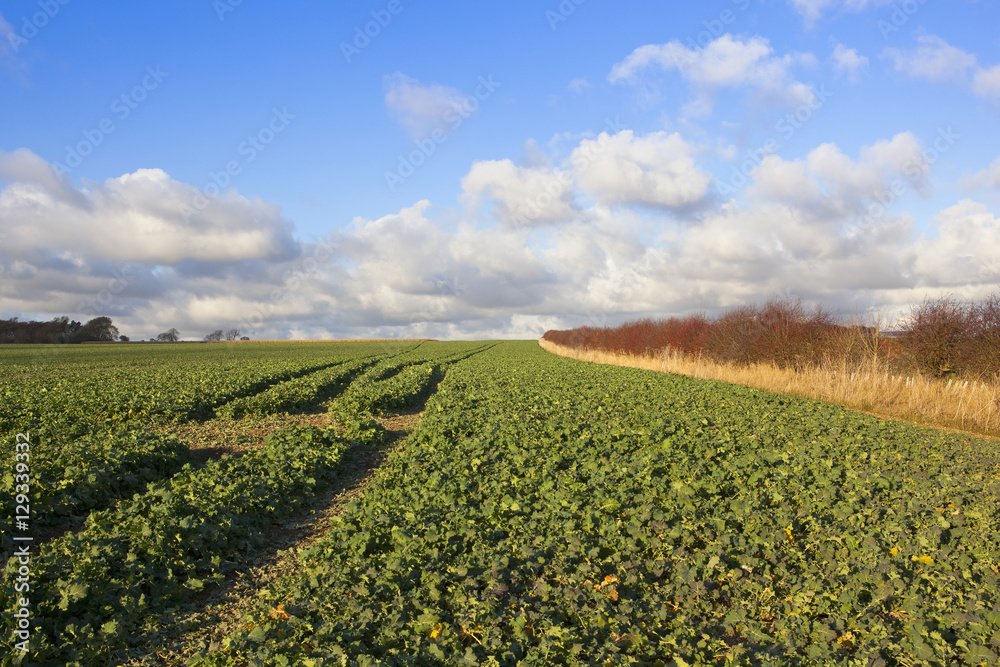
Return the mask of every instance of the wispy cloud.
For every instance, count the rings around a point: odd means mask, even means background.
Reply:
[[[978,68],[974,74],[973,81],[973,92],[978,96],[990,99],[996,102],[1000,102],[1000,65],[996,65],[990,68]]]
[[[1000,158],[997,158],[986,168],[969,177],[965,178],[961,182],[962,187],[966,189],[988,188],[1000,190]]]
[[[21,40],[13,26],[5,20],[1,11],[0,14],[0,68],[19,76],[23,76],[27,68],[26,64],[18,55],[18,50],[17,46]]]
[[[385,93],[385,104],[391,115],[407,129],[413,137],[420,138],[428,136],[436,130],[445,131],[449,126],[449,117],[464,108],[466,97],[462,92],[454,88],[438,84],[424,84],[399,72],[385,77],[384,83]]]
[[[806,29],[812,29],[827,9],[842,9],[853,12],[860,12],[869,5],[885,5],[890,3],[894,0],[788,0],[789,4],[803,17]]]
[[[917,38],[918,46],[914,49],[885,48],[881,56],[891,61],[894,70],[913,78],[923,79],[937,83],[943,83],[967,80],[969,71],[977,67],[977,60],[975,56],[949,44],[941,38],[934,35],[919,35]]]
[[[834,71],[841,76],[846,76],[850,82],[855,83],[861,80],[867,72],[869,67],[869,60],[866,56],[861,56],[856,49],[849,48],[838,42],[833,50]]]
[[[975,55],[952,45],[938,36],[925,34],[917,37],[918,46],[914,49],[885,48],[881,57],[890,61],[894,70],[914,79],[921,79],[939,84],[956,84],[969,87],[973,94],[996,103],[1000,103],[1000,64],[986,67],[980,65]]]
[[[622,61],[613,66],[608,78],[611,83],[637,83],[641,74],[655,68],[666,71],[675,71],[693,87],[696,98],[687,108],[694,113],[706,113],[712,110],[714,92],[726,87],[752,89],[768,102],[795,105],[810,101],[813,96],[806,85],[794,79],[792,72],[793,66],[814,64],[815,58],[809,54],[788,54],[778,57],[767,38],[734,36],[725,34],[701,48],[692,49],[676,40],[663,44],[650,44],[638,48]]]

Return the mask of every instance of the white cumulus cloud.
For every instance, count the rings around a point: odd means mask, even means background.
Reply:
[[[490,200],[496,214],[504,223],[532,225],[565,220],[575,214],[573,178],[565,171],[543,167],[518,167],[509,159],[503,160],[475,162],[468,173],[461,181],[466,205],[475,210],[483,201]]]
[[[77,190],[41,158],[24,149],[0,156],[0,173],[9,184],[0,194],[0,225],[7,236],[3,248],[7,253],[29,253],[37,247],[56,248],[103,259],[138,261],[152,264],[173,265],[183,261],[234,262],[249,259],[283,259],[294,255],[298,248],[291,236],[291,227],[276,205],[249,200],[231,191],[209,201],[199,212],[193,202],[199,191],[173,179],[160,169],[144,169]]]
[[[638,137],[630,130],[624,130],[614,135],[603,133],[593,140],[583,140],[570,157],[576,179],[582,189],[602,203],[640,204],[671,209],[683,208],[700,202],[705,198],[712,176],[698,168],[693,157],[695,149],[677,133],[658,132]]]
[[[922,193],[927,189],[926,176],[927,166],[922,145],[911,132],[903,132],[888,140],[882,140],[861,149],[859,158],[855,161],[846,155],[833,143],[822,144],[808,153],[804,159],[788,161],[776,155],[767,156],[753,172],[754,183],[748,192],[759,200],[777,201],[811,211],[813,216],[834,223],[842,223],[852,214],[894,189]]]
[[[936,233],[933,238],[924,235],[914,244],[913,253],[915,258],[913,268],[921,284],[934,287],[971,289],[981,292],[985,289],[995,287],[1000,278],[997,270],[1000,266],[1000,219],[983,203],[965,199],[941,211],[935,218]]]
[[[677,133],[636,134],[628,130],[579,141],[561,164],[538,158],[526,167],[505,159],[474,163],[463,179],[465,210],[437,210],[424,200],[374,219],[359,218],[314,242],[295,241],[292,227],[276,206],[229,191],[187,220],[177,209],[195,190],[156,169],[142,170],[81,187],[64,180],[27,150],[0,155],[0,235],[0,317],[111,315],[123,333],[141,339],[176,326],[186,338],[200,338],[214,329],[235,327],[254,338],[397,337],[470,338],[535,337],[548,328],[617,323],[626,319],[717,309],[788,293],[850,312],[873,303],[899,308],[939,291],[979,296],[1000,281],[1000,219],[988,205],[965,199],[920,222],[893,203],[862,229],[856,229],[858,210],[898,182],[919,193],[928,174],[910,167],[923,156],[922,143],[906,132],[874,142],[849,155],[833,143],[821,144],[794,160],[772,155],[751,173],[745,201],[718,201],[706,196],[711,177],[695,160],[701,149]],[[540,209],[539,224],[509,224],[519,205],[544,194],[551,196]],[[557,196],[548,191],[549,178],[568,184]]]

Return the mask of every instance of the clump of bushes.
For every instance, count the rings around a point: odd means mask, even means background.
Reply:
[[[964,302],[951,297],[928,299],[914,308],[902,324],[901,348],[903,361],[911,368],[930,376],[941,377],[955,375],[980,380],[996,379],[1000,370],[1000,297],[992,295],[981,301]]]
[[[798,301],[773,299],[762,305],[747,305],[732,309],[713,320],[702,314],[658,320],[646,319],[614,327],[598,328],[586,327],[565,331],[549,331],[543,336],[546,340],[569,347],[597,349],[627,354],[650,355],[669,349],[692,355],[705,355],[722,362],[747,363],[769,361],[782,366],[799,366],[820,361],[843,335],[845,329],[823,308],[808,310]]]

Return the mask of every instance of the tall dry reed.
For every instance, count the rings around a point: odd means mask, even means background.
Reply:
[[[794,370],[764,363],[740,364],[719,363],[703,356],[694,356],[668,350],[651,357],[566,347],[541,339],[538,344],[551,353],[584,361],[679,374],[701,379],[717,380],[769,391],[837,403],[852,409],[937,427],[951,428],[989,435],[1000,435],[1000,388],[997,384],[974,381],[939,380],[921,375],[893,375],[871,363],[852,367],[845,361]]]

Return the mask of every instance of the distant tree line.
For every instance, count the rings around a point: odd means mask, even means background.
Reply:
[[[204,338],[204,342],[209,342],[245,340],[250,340],[247,336],[240,337],[241,331],[235,328],[227,331],[220,329],[208,334]],[[150,342],[178,342],[180,339],[180,333],[176,328],[172,328],[149,339]]]
[[[84,324],[62,315],[49,321],[20,321],[18,317],[0,321],[0,344],[68,344],[90,342],[130,342],[129,337],[121,334],[110,318],[105,316],[97,317]],[[204,340],[209,342],[222,341],[251,340],[246,336],[241,336],[241,330],[233,328],[227,331],[220,329],[205,336]],[[153,337],[149,338],[149,342],[178,342],[181,338],[180,332],[174,327]]]
[[[155,337],[150,337],[149,342],[178,342],[180,339],[180,333],[176,328],[172,328],[164,332],[159,334]]]
[[[105,316],[94,318],[84,324],[62,315],[46,322],[38,321],[20,321],[17,317],[7,320],[0,320],[0,344],[66,344],[71,343],[128,341],[127,337],[120,335],[119,331],[110,318]]]
[[[234,328],[227,331],[220,329],[206,335],[204,340],[208,342],[216,342],[224,340],[228,341],[245,340],[249,340],[248,336],[240,338],[241,330]]]

